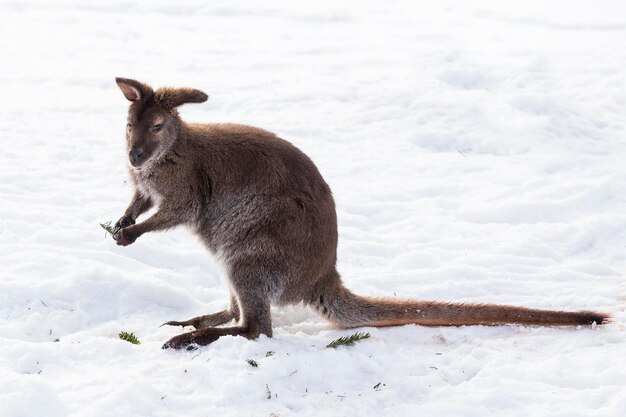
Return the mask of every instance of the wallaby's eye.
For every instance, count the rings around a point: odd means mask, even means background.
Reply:
[[[131,130],[132,129],[132,125],[129,123],[128,122],[126,126],[128,130]]]
[[[152,131],[157,132],[158,132],[162,129],[163,125],[164,124],[157,124],[152,127]]]

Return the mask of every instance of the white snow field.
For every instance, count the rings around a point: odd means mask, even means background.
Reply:
[[[623,2],[545,1],[504,2],[328,1],[303,2],[183,1],[172,2],[1,0],[0,15],[0,417],[211,416],[624,416],[626,412],[626,284],[626,7]],[[181,114],[187,121],[248,123],[274,131],[309,154],[335,192],[340,238],[338,267],[348,288],[365,295],[513,305],[570,310],[593,309],[612,313],[614,322],[606,327],[569,329],[514,326],[442,328],[410,326],[366,330],[372,337],[351,347],[326,349],[327,342],[356,330],[337,330],[301,306],[273,309],[274,337],[252,341],[230,336],[192,352],[160,349],[164,342],[182,330],[158,325],[216,311],[227,306],[229,289],[199,241],[184,229],[144,235],[128,248],[117,247],[97,223],[120,217],[130,200],[124,133],[128,104],[113,81],[115,76],[136,78],[155,86],[192,86],[210,94],[208,103],[182,106]],[[133,332],[142,343],[136,346],[117,338],[120,331]]]

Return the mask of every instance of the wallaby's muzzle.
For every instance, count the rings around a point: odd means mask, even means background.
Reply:
[[[144,153],[142,148],[133,148],[129,153],[129,159],[131,163],[132,166],[136,167],[141,164],[142,158],[143,160]]]

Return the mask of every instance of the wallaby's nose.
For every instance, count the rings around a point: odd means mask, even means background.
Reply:
[[[136,165],[136,164],[143,154],[143,149],[141,148],[133,148],[129,153],[129,158],[132,165]]]

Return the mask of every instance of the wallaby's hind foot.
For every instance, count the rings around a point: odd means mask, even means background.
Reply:
[[[169,321],[161,325],[178,326],[184,327],[188,326],[192,326],[196,329],[201,329],[218,326],[226,323],[236,318],[234,314],[229,310],[225,310],[220,312],[212,314],[201,316],[196,317],[185,321]]]
[[[170,349],[168,348],[179,349],[186,348],[186,350],[195,350],[197,345],[203,346],[211,343],[218,339],[220,336],[213,333],[211,330],[218,330],[213,328],[206,328],[182,334],[174,337],[167,341],[162,347],[162,349]]]
[[[211,327],[219,326],[232,320],[239,321],[240,315],[240,309],[237,300],[232,294],[230,300],[230,306],[228,309],[212,314],[200,316],[184,321],[169,321],[161,325],[160,327],[165,325],[174,326],[179,326],[183,327],[190,326],[194,327],[196,330]]]
[[[242,310],[241,317],[241,323],[237,326],[220,328],[210,327],[202,328],[176,336],[172,338],[161,347],[164,349],[172,348],[177,349],[185,348],[189,350],[193,350],[195,345],[203,346],[212,343],[222,336],[241,336],[251,339],[256,339],[260,334],[264,334],[270,337],[272,336],[271,319],[269,300],[265,297],[251,297],[247,294],[243,299],[247,301],[240,304]],[[202,316],[199,318],[214,316]],[[225,312],[215,313],[218,315]]]
[[[172,338],[162,346],[162,349],[169,349],[167,348],[180,349],[185,348],[188,350],[195,350],[195,345],[204,346],[216,341],[220,336],[242,336],[251,339],[255,339],[261,334],[257,326],[241,327],[243,326],[234,326],[236,327],[218,328],[205,328],[182,334]]]

